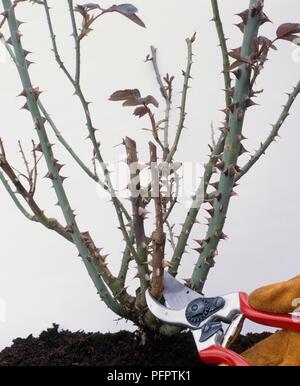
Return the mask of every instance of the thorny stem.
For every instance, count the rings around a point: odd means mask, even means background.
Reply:
[[[132,228],[129,235],[130,240],[130,244],[128,244],[126,243],[125,249],[123,253],[121,265],[118,276],[118,278],[124,285],[125,283],[128,272],[129,266],[130,261],[133,259],[130,246],[134,244],[134,232]]]
[[[161,141],[158,134],[159,127],[158,127],[154,117],[154,115],[150,109],[145,103],[144,106],[146,110],[150,120],[153,137],[156,142],[160,147],[162,150],[163,151],[165,150],[164,146]]]
[[[29,213],[21,203],[14,192],[11,188],[3,173],[0,170],[0,179],[3,185],[12,199],[16,206],[26,218],[32,221],[35,221],[33,215]]]
[[[178,202],[179,188],[180,186],[179,177],[176,171],[174,171],[174,177],[172,182],[171,182],[172,184],[175,183],[176,188],[174,196],[171,196],[171,202],[166,212],[164,213],[163,220],[164,223],[167,223],[170,216],[175,206]]]
[[[80,84],[75,81],[70,73],[64,65],[61,59],[59,54],[50,14],[50,11],[47,0],[44,0],[44,7],[45,11],[54,53],[57,62],[73,86],[78,97],[82,105],[86,119],[86,122],[89,133],[89,139],[91,140],[96,157],[102,169],[107,187],[112,199],[113,204],[115,208],[120,225],[124,238],[127,238],[128,235],[123,225],[123,222],[121,218],[124,214],[127,220],[132,221],[128,213],[123,205],[121,205],[120,201],[117,197],[110,178],[110,173],[103,159],[99,148],[99,144],[96,139],[95,134],[95,129],[92,120],[89,108],[89,104],[86,100],[83,94],[81,89]],[[126,237],[125,232],[127,235]]]
[[[174,251],[175,251],[176,245],[175,241],[175,237],[173,229],[168,220],[166,221],[165,222],[165,223],[167,227],[170,239],[167,241],[169,241],[171,246],[173,250]]]
[[[176,153],[181,136],[184,126],[186,115],[186,105],[189,86],[189,82],[191,78],[191,71],[193,62],[192,59],[193,55],[192,46],[196,38],[196,33],[192,38],[186,39],[186,42],[188,50],[188,54],[186,71],[183,71],[184,79],[181,102],[181,106],[179,107],[180,111],[180,115],[179,122],[175,136],[174,142],[168,154],[164,151],[164,162],[171,163],[175,154]],[[150,198],[151,196],[151,182],[145,190]],[[163,151],[165,148],[162,144],[158,142]],[[169,216],[175,204],[175,202],[172,208],[168,213],[168,217]],[[153,122],[152,125],[153,128]]]
[[[119,285],[110,273],[109,278],[105,274],[107,270],[101,258],[97,257],[97,263],[92,255],[90,257],[90,251],[82,239],[82,235],[79,229],[65,191],[63,185],[62,178],[59,173],[59,169],[52,150],[44,125],[44,121],[39,111],[34,91],[29,74],[24,51],[20,41],[18,30],[18,26],[13,5],[10,0],[2,0],[4,8],[7,13],[7,18],[10,32],[11,40],[15,53],[17,68],[26,96],[27,101],[26,105],[31,114],[40,142],[43,154],[47,163],[49,179],[50,177],[68,227],[71,231],[73,240],[76,245],[86,267],[97,289],[102,300],[115,312],[120,315],[125,315],[124,307],[119,303],[114,298],[105,286],[109,285],[113,292]],[[101,276],[107,280],[105,284]],[[100,269],[101,277],[99,274]]]
[[[180,117],[176,133],[174,142],[166,159],[167,162],[171,162],[177,150],[178,146],[184,126],[185,121],[187,113],[186,112],[186,108],[187,98],[189,86],[189,82],[191,78],[191,72],[193,61],[193,52],[192,47],[195,40],[195,35],[191,38],[187,38],[186,41],[188,53],[187,64],[186,70],[183,71],[184,81],[182,93],[181,104],[179,108],[180,110]]]
[[[221,153],[223,152],[225,140],[224,134],[222,133],[215,147],[212,152],[209,162],[206,165],[204,175],[197,190],[190,209],[184,222],[172,259],[172,265],[169,271],[172,275],[176,276],[183,255],[193,227],[195,223],[201,207],[205,200],[208,186],[212,176],[216,164]],[[217,2],[213,2],[214,19],[216,24],[219,39],[222,52],[223,61],[224,77],[225,89],[230,88],[231,86],[231,82],[230,75],[228,70],[229,66],[229,59],[227,45],[217,5]],[[226,105],[231,103],[231,98],[228,92],[226,92]],[[188,45],[189,49],[189,55],[192,61],[192,45]]]
[[[231,87],[230,66],[230,62],[228,52],[227,44],[221,19],[219,11],[218,2],[217,0],[211,0],[212,7],[213,11],[213,20],[215,23],[223,59],[223,70],[225,89],[226,106],[228,107],[231,103],[232,99],[228,91]]]
[[[129,247],[133,256],[138,256],[132,244],[130,244],[130,239],[124,222],[123,215],[124,214],[127,221],[132,222],[132,219],[124,206],[117,197],[110,178],[110,173],[102,157],[98,143],[95,136],[95,129],[92,120],[89,108],[89,104],[86,100],[82,92],[79,81],[77,84],[61,61],[56,42],[51,18],[47,0],[45,0],[44,5],[51,38],[56,60],[72,84],[84,110],[87,126],[89,133],[89,139],[91,140],[96,158],[100,164],[105,178],[105,188],[110,193],[113,205],[114,205],[122,234],[126,243]],[[80,43],[79,39],[76,39],[77,45],[76,44],[77,61],[80,60]],[[74,37],[77,36],[76,22],[73,18],[73,28],[75,27],[76,31],[76,35],[74,31]],[[80,68],[80,63],[77,62],[77,69]],[[75,15],[71,11],[71,15]]]
[[[71,20],[73,32],[73,35],[75,43],[76,61],[75,78],[75,82],[78,86],[80,83],[81,61],[81,51],[80,40],[78,34],[75,16],[74,8],[73,4],[73,0],[68,0],[69,9]]]
[[[18,141],[19,150],[22,157],[22,159],[24,163],[27,174],[27,179],[29,182],[30,174],[31,174],[28,160],[27,159],[21,143],[21,141]],[[1,145],[3,149],[3,144],[1,144]]]
[[[166,87],[164,86],[162,78],[159,69],[157,59],[157,49],[151,45],[151,49],[152,59],[151,59],[158,84],[159,85],[161,94],[165,101],[166,108],[165,111],[165,118],[164,120],[165,124],[163,129],[164,131],[164,143],[163,141],[164,149],[164,153],[163,160],[165,161],[169,153],[169,130],[170,116],[172,104],[172,90],[167,91]]]
[[[32,211],[33,215],[29,214],[21,204],[19,206],[18,200],[16,201],[14,200],[17,206],[26,217],[32,221],[40,223],[49,229],[53,230],[62,236],[69,241],[73,242],[71,233],[66,230],[66,228],[59,224],[57,220],[48,218],[40,208],[34,199],[30,191],[27,191],[23,185],[6,159],[5,154],[3,150],[3,145],[1,141],[1,149],[2,149],[0,157],[0,166],[11,182],[15,187],[18,194],[20,194]],[[2,173],[1,174],[5,181],[6,181],[5,186],[9,194],[13,194],[16,199],[16,194],[11,190],[9,184],[5,179]]]
[[[140,277],[145,278],[149,276],[147,257],[148,249],[144,230],[143,233],[145,243],[136,242],[143,247],[143,251],[135,250],[133,246],[137,236],[140,241],[139,232],[134,233],[134,229],[127,233],[123,215],[131,223],[131,217],[118,199],[110,180],[110,173],[102,159],[89,109],[89,104],[82,92],[80,84],[80,44],[73,6],[73,0],[68,0],[75,43],[76,57],[76,65],[74,78],[64,65],[59,55],[48,6],[46,0],[44,2],[55,58],[72,85],[84,109],[90,139],[93,145],[95,157],[101,165],[105,178],[105,184],[100,180],[95,169],[94,173],[83,163],[60,133],[34,92],[27,69],[26,56],[20,43],[13,7],[10,0],[2,0],[7,12],[12,42],[16,55],[15,61],[27,96],[27,107],[32,115],[53,184],[67,223],[66,228],[54,219],[47,218],[33,198],[34,192],[27,191],[5,158],[0,156],[0,166],[25,200],[34,214],[30,214],[21,203],[2,172],[0,170],[0,179],[19,210],[31,221],[39,222],[59,233],[68,240],[75,243],[101,296],[109,307],[122,316],[128,316],[135,300],[127,294],[124,287],[129,264],[133,257],[146,271]],[[219,241],[225,237],[223,230],[230,199],[235,183],[249,171],[276,138],[280,129],[287,118],[290,110],[300,91],[300,81],[290,95],[278,120],[266,140],[241,170],[236,164],[240,154],[243,122],[247,107],[245,101],[250,95],[256,79],[261,71],[252,66],[253,76],[251,80],[251,67],[245,64],[240,67],[241,74],[236,84],[234,95],[232,99],[231,79],[229,71],[230,65],[226,41],[221,20],[217,0],[211,0],[215,22],[223,58],[223,67],[226,103],[227,110],[231,110],[224,124],[230,133],[221,135],[216,145],[213,146],[209,162],[206,166],[204,176],[197,191],[191,208],[188,213],[176,247],[172,235],[172,228],[168,220],[171,212],[177,201],[177,195],[165,213],[161,210],[163,203],[154,197],[156,212],[156,233],[163,234],[163,223],[165,223],[170,233],[172,247],[174,251],[170,272],[176,276],[179,265],[201,205],[205,202],[213,203],[212,216],[206,238],[200,241],[201,251],[192,279],[192,287],[201,292],[208,273],[213,264]],[[65,193],[56,160],[54,158],[44,125],[44,120],[39,111],[43,114],[61,143],[85,172],[111,194],[126,244],[118,277],[114,278],[106,267],[105,260],[94,244],[88,232],[80,233]],[[152,113],[148,112],[151,122],[154,138],[164,152],[164,161],[171,162],[177,149],[184,125],[186,105],[192,61],[192,39],[187,39],[188,49],[188,61],[187,70],[184,74],[184,84],[180,112],[180,118],[173,146],[169,149],[169,122],[171,107],[171,95],[164,86],[157,63],[156,49],[151,47],[153,65],[162,95],[166,102],[165,126],[163,143],[159,140],[157,124]],[[251,53],[251,45],[259,27],[259,15],[249,14],[249,19],[245,28],[242,52],[242,57],[249,57]],[[214,193],[207,194],[208,185],[220,159],[224,164],[219,183]],[[158,329],[162,333],[174,333],[180,331],[174,327],[163,325]],[[158,259],[154,258],[153,270],[157,265],[156,260],[161,263],[164,253],[160,254]],[[257,4],[259,0],[250,0],[250,9]],[[140,201],[134,208],[143,209],[144,203]],[[27,162],[23,153],[26,170],[30,175]],[[146,312],[144,299],[142,299],[141,308]],[[148,313],[144,313],[145,322],[140,324],[147,324]],[[142,295],[148,286],[147,282],[141,290]],[[134,307],[140,306],[138,297]],[[135,320],[142,318],[139,312]],[[34,180],[38,176],[35,168]],[[155,237],[152,238],[155,250]],[[154,325],[152,319],[148,326]],[[1,41],[5,40],[0,32]],[[12,51],[5,41],[8,50]]]
[[[72,230],[69,226],[65,227],[58,222],[55,218],[48,218],[40,208],[34,199],[31,191],[27,191],[6,159],[4,148],[2,143],[0,140],[0,147],[1,151],[0,158],[0,166],[8,177],[16,189],[26,202],[32,211],[34,215],[30,215],[21,204],[12,191],[9,185],[2,174],[0,176],[9,194],[14,196],[14,201],[17,206],[26,217],[32,221],[40,223],[47,228],[56,232],[70,242],[74,243],[72,235]],[[102,275],[108,280],[114,279],[105,264],[100,264],[99,263],[100,259],[102,259],[104,263],[105,257],[100,256],[100,250],[97,249],[92,240],[88,232],[81,234],[86,243],[91,255],[96,257],[101,269],[103,270]],[[120,283],[116,282],[112,288],[113,293],[116,299],[124,302],[123,306],[128,307],[134,300],[132,297],[128,296],[125,290],[123,281],[118,279]]]
[[[58,140],[71,156],[83,171],[92,179],[100,185],[103,189],[108,190],[108,188],[100,179],[97,174],[92,172],[89,168],[81,159],[72,148],[65,138],[59,130],[50,115],[47,111],[44,105],[39,97],[38,102],[38,106],[43,115],[46,119]],[[16,60],[14,53],[7,42],[1,33],[0,39],[15,64]],[[125,208],[121,210],[126,214],[126,210]],[[130,218],[126,216],[128,220]],[[120,205],[122,205],[121,203],[120,201]]]
[[[198,291],[202,291],[205,281],[210,270],[214,265],[214,259],[217,253],[217,248],[220,240],[225,238],[223,231],[230,200],[232,195],[235,182],[234,179],[237,168],[237,161],[240,153],[241,145],[241,137],[245,114],[247,109],[247,100],[249,99],[251,75],[251,66],[245,64],[240,67],[240,75],[236,82],[233,100],[233,112],[230,113],[229,124],[229,132],[226,138],[223,157],[224,167],[221,173],[218,189],[213,205],[213,212],[206,237],[202,244],[203,249],[200,254],[193,273],[191,283],[192,287]],[[259,29],[262,11],[252,12],[259,4],[263,5],[263,1],[250,0],[248,20],[245,28],[243,42],[241,50],[241,56],[245,58],[249,58],[253,51],[253,41],[256,37]]]
[[[42,113],[46,119],[58,140],[68,152],[84,172],[92,179],[96,182],[103,188],[106,190],[108,189],[106,185],[102,182],[96,174],[92,172],[89,168],[76,153],[69,144],[64,137],[55,124],[50,115],[45,108],[43,104],[39,98],[38,103],[38,105]]]
[[[224,146],[224,138],[220,138],[217,144],[210,157],[209,161],[206,165],[204,173],[198,188],[193,199],[192,205],[189,210],[181,230],[175,250],[171,261],[172,265],[169,271],[173,276],[177,276],[178,269],[193,227],[196,221],[198,214],[203,203],[205,202],[207,189],[213,173],[220,154]]]

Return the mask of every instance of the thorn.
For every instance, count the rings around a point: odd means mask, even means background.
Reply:
[[[18,27],[22,25],[23,23],[24,25],[24,22],[17,20],[16,19],[16,23]]]
[[[25,58],[30,54],[33,52],[23,49],[24,54]]]
[[[65,227],[66,232],[69,233],[74,233],[74,229],[73,229],[72,225],[69,225]]]
[[[235,87],[230,87],[232,88],[227,88],[222,90],[224,91],[231,96],[233,96],[235,91]]]
[[[253,101],[250,97],[247,97],[246,100],[246,104],[245,104],[247,108],[258,105],[258,104]]]
[[[239,22],[241,23],[233,24],[238,28],[239,28],[242,33],[244,33],[245,25],[243,22]]]
[[[214,205],[214,199],[209,199],[211,200],[206,200],[205,202],[212,206]]]
[[[205,209],[209,214],[212,218],[213,217],[215,212],[216,211],[212,208],[213,209]]]
[[[19,96],[26,97],[27,95],[27,94],[24,88],[21,93],[17,95],[17,97],[21,97]]]
[[[204,248],[193,248],[193,250],[200,254],[204,251]]]
[[[223,193],[219,192],[217,194],[216,192],[215,198],[220,202],[222,198],[222,194]]]
[[[237,116],[238,120],[242,120],[243,119],[245,114],[244,110],[239,110],[237,114]]]
[[[216,168],[221,171],[223,171],[225,166],[225,162],[223,161],[219,162],[221,163],[216,164]]]
[[[240,79],[241,75],[241,69],[236,69],[238,70],[232,71],[232,72],[237,79]]]
[[[226,137],[229,132],[229,129],[226,127],[222,127],[218,129],[220,130],[218,131],[221,131]]]
[[[216,189],[217,190],[218,190],[219,184],[219,182],[214,182],[216,183],[210,183],[209,185]]]
[[[222,112],[227,116],[229,116],[230,110],[227,106],[225,109],[218,110]]]
[[[245,149],[245,148],[241,143],[240,148],[239,156],[240,154],[240,156],[246,153],[249,153],[249,151]]]
[[[36,88],[32,88],[32,92],[36,100],[37,100],[42,93],[42,92],[39,87],[34,87]]]
[[[27,68],[29,68],[31,64],[33,64],[35,63],[26,59],[25,63],[26,63]]]
[[[15,35],[18,42],[20,42],[22,36],[23,36],[19,30],[17,30]]]
[[[21,107],[21,111],[23,109],[29,111],[29,107],[27,103],[27,102]]]
[[[227,176],[234,177],[238,172],[237,168],[235,167],[237,166],[233,166],[229,168],[224,171],[224,174]]]
[[[189,288],[191,288],[192,283],[191,279],[183,279],[183,281],[184,281],[186,286]]]
[[[247,139],[249,138],[247,138],[242,134],[240,134],[239,137],[239,141],[243,141]]]
[[[44,177],[45,178],[51,179],[53,182],[54,178],[54,177],[52,173],[48,172],[47,173]]]
[[[41,152],[42,152],[42,147],[40,143],[34,147],[34,151]]]

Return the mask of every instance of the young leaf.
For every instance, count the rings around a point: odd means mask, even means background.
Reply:
[[[100,9],[100,8],[99,4],[93,3],[86,3],[81,6],[85,8],[88,10]]]
[[[300,36],[296,35],[288,35],[284,37],[283,36],[282,40],[286,40],[291,42],[295,44],[296,45],[300,45]]]
[[[146,115],[148,111],[147,110],[144,106],[139,106],[134,110],[133,115],[134,115],[140,118],[141,118]]]
[[[146,27],[144,23],[136,14],[138,11],[138,9],[134,6],[131,4],[122,4],[118,5],[114,5],[108,9],[108,11],[113,12],[117,12],[123,15],[128,18],[132,21],[140,26],[145,28]]]
[[[156,107],[160,107],[158,102],[153,96],[149,95],[145,97],[142,97],[140,91],[137,89],[126,89],[124,90],[119,90],[115,92],[110,96],[109,100],[114,101],[124,101],[123,106],[136,106],[152,104]]]
[[[276,34],[278,39],[283,39],[288,36],[291,35],[295,34],[300,33],[300,23],[284,23],[278,27]]]
[[[121,4],[116,6],[119,10],[121,12],[129,14],[136,13],[138,12],[138,10],[134,5],[130,4]]]
[[[273,50],[277,50],[276,46],[273,44],[271,40],[264,36],[259,36],[258,39],[258,41],[260,45],[264,45],[269,48],[272,48]]]
[[[119,90],[115,92],[111,95],[109,99],[112,101],[119,101],[131,99],[137,99],[141,98],[141,95],[139,90],[137,89],[126,89],[124,90]]]

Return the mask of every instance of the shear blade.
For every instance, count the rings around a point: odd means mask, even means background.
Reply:
[[[185,316],[185,306],[183,309],[179,309],[177,310],[166,307],[165,306],[161,304],[152,297],[149,291],[150,290],[147,290],[145,296],[146,294],[146,299],[148,307],[152,314],[162,321],[169,324],[181,326],[190,327],[190,325]]]
[[[201,297],[198,293],[190,289],[180,282],[170,274],[166,270],[164,273],[164,288],[163,295],[169,307],[175,310],[180,310],[186,307],[191,301]]]

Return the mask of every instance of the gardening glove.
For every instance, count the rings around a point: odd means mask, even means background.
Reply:
[[[243,357],[255,366],[300,366],[300,333],[283,330],[274,334],[243,353]],[[300,275],[288,281],[266,286],[254,291],[249,297],[249,301],[250,305],[260,311],[272,313],[293,313],[300,302]]]
[[[249,297],[249,301],[250,305],[258,310],[271,313],[277,313],[282,314],[294,312],[296,308],[300,305],[300,275],[288,281],[266,286],[256,290]]]

